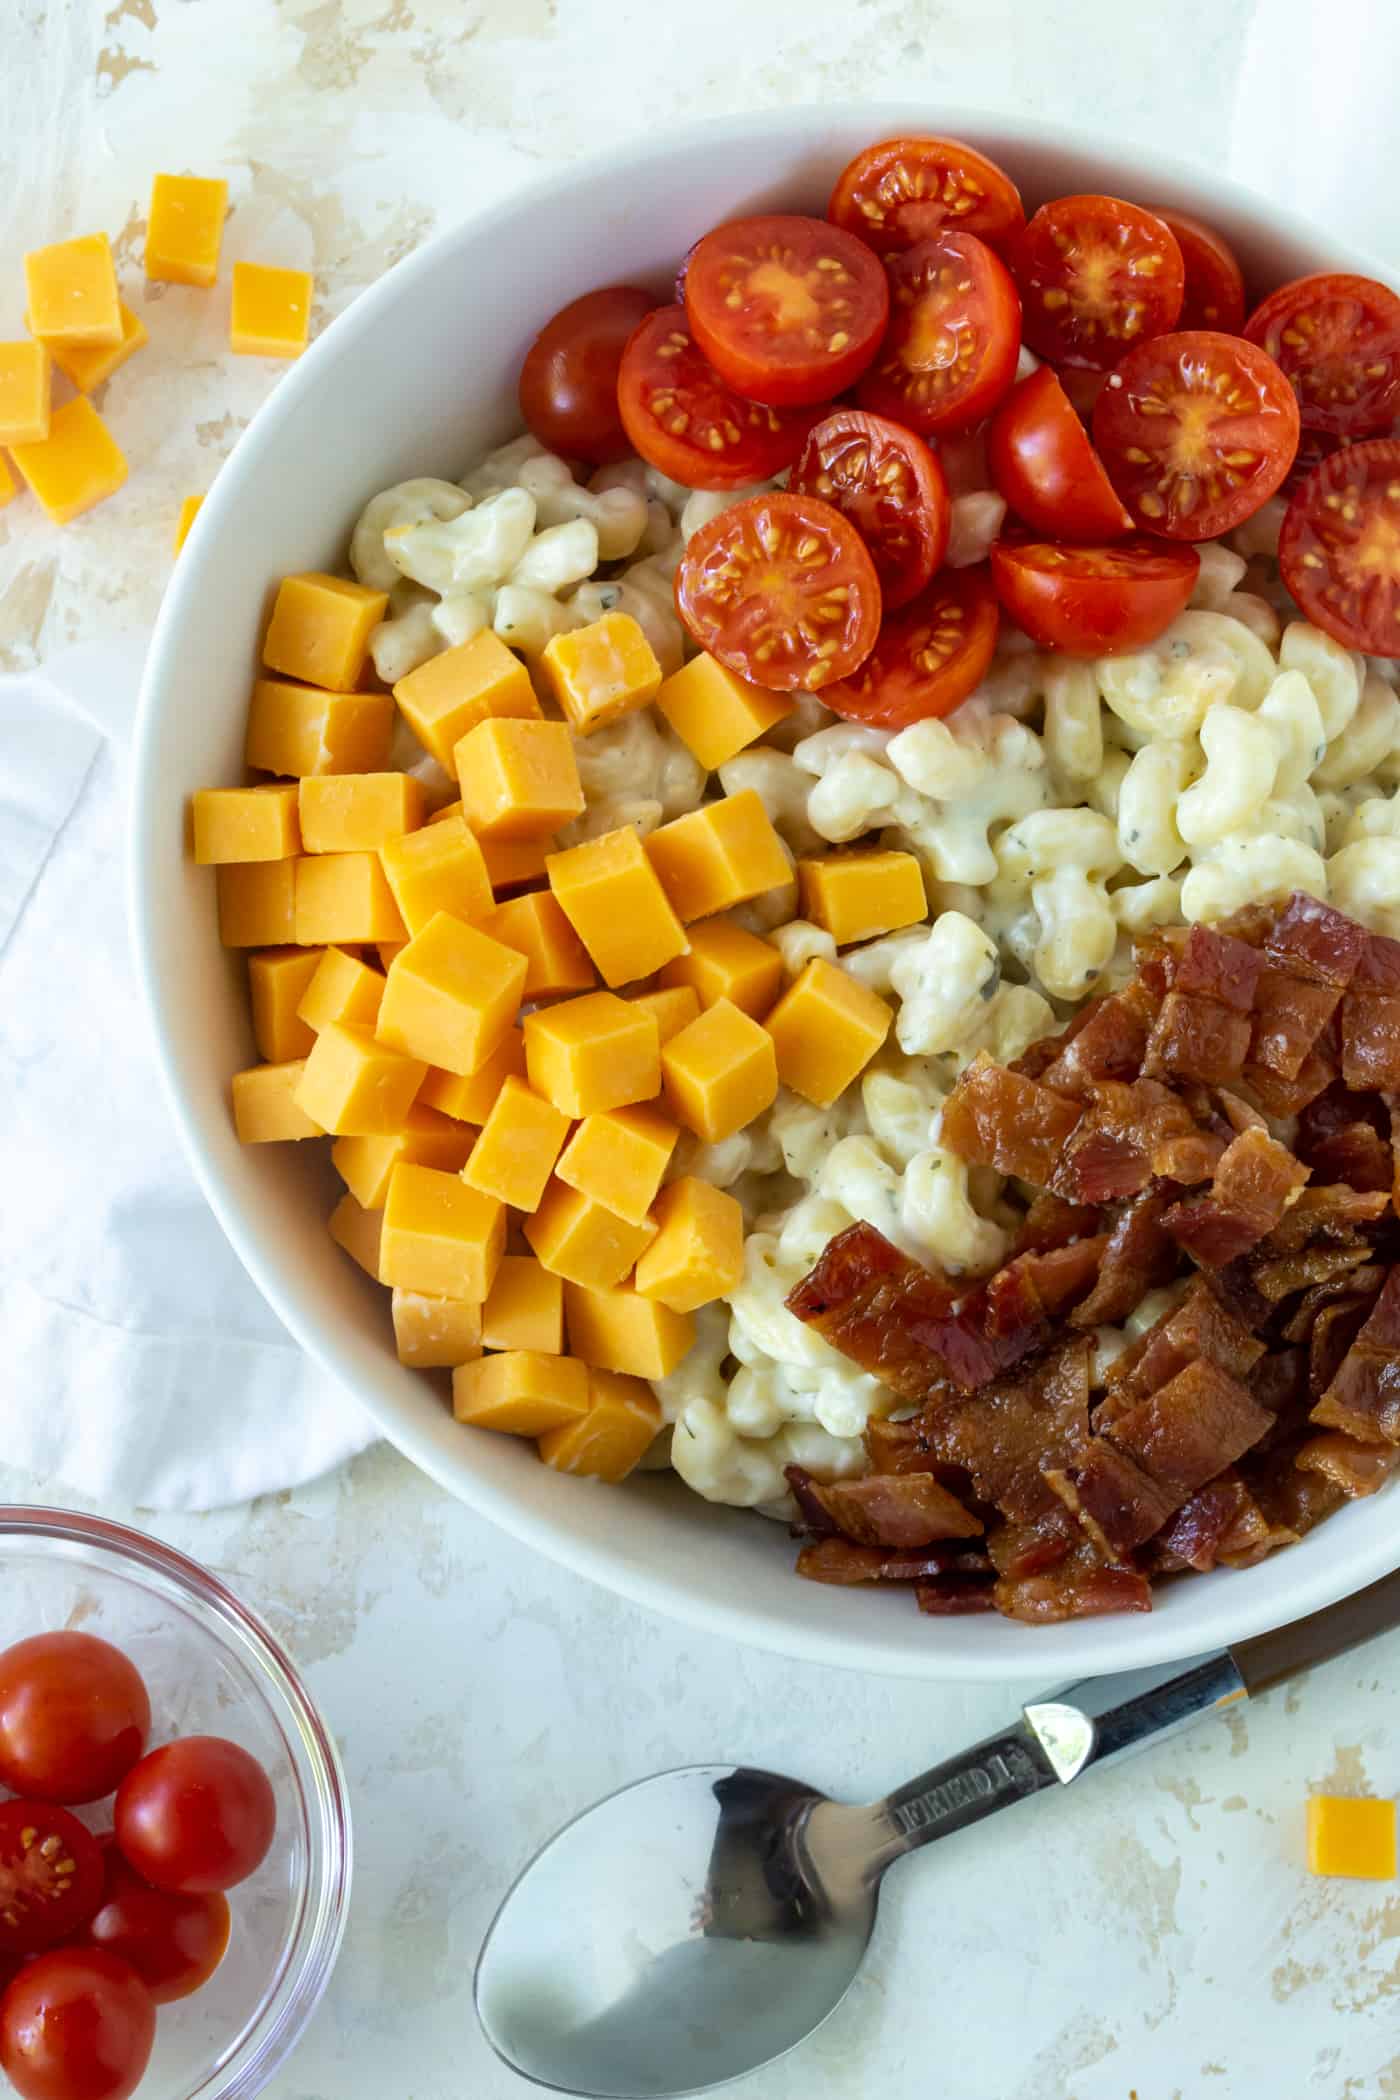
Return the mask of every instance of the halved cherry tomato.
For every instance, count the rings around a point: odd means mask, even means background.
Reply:
[[[149,1698],[138,1670],[121,1651],[99,1637],[78,1631],[57,1631],[21,1640],[0,1654],[0,1782],[15,1792],[68,1803],[90,1802],[112,1792],[144,1748],[151,1720]]]
[[[1010,251],[1012,270],[1022,298],[1024,338],[1034,351],[1055,364],[1099,371],[1115,365],[1130,346],[1174,327],[1184,298],[1185,273],[1181,250],[1161,219],[1122,199],[1089,193],[1056,199],[1038,209]]]
[[[939,137],[905,136],[880,142],[859,153],[839,176],[828,205],[828,217],[882,255],[911,247],[948,227],[973,233],[992,244],[1011,238],[1026,222],[1022,202],[1013,181],[1001,168],[964,142]]]
[[[1269,295],[1250,316],[1242,333],[1276,359],[1297,393],[1304,427],[1355,438],[1386,429],[1400,411],[1400,298],[1385,285],[1365,277],[1338,273],[1319,273],[1289,282]]]
[[[10,1799],[0,1804],[0,1952],[29,1955],[59,1943],[85,1925],[99,1906],[103,1888],[103,1867],[97,1840],[66,1808],[34,1801]]]
[[[187,1894],[225,1891],[253,1874],[271,1845],[276,1823],[275,1795],[263,1767],[240,1745],[212,1736],[187,1736],[165,1745],[143,1758],[120,1785],[114,1807],[114,1834],[122,1854],[139,1875],[155,1887]]]
[[[658,303],[650,293],[623,284],[599,289],[570,302],[550,319],[531,344],[522,365],[519,383],[520,413],[533,435],[553,453],[599,465],[626,457],[631,448],[618,411],[617,384],[622,353],[633,332]]]
[[[684,302],[693,340],[721,377],[745,398],[784,407],[825,403],[852,385],[874,356],[889,317],[889,288],[883,268],[867,244],[823,219],[770,213],[716,227],[693,247],[684,267]]]
[[[680,617],[699,645],[741,676],[773,690],[818,690],[851,673],[872,651],[881,621],[881,592],[872,559],[854,528],[832,506],[808,495],[781,493],[753,497],[730,508],[690,537],[677,574],[675,592]]]
[[[618,410],[632,448],[662,473],[692,489],[728,490],[771,478],[794,461],[812,419],[809,411],[782,411],[744,399],[724,381],[694,343],[682,305],[659,308],[643,321],[624,349],[618,380]]]
[[[996,411],[988,428],[987,457],[997,489],[1017,516],[1036,530],[1054,536],[1092,541],[1110,540],[1130,531],[1133,524],[1112,486],[1081,421],[1053,369],[1043,366],[1015,386]]]
[[[1280,533],[1279,558],[1283,579],[1307,619],[1347,647],[1380,657],[1400,657],[1400,440],[1385,438],[1356,443],[1339,450],[1312,470],[1293,496]]]
[[[83,1943],[96,1946],[132,1965],[158,2005],[174,2002],[195,1992],[214,1974],[226,1950],[230,1932],[230,1908],[224,1894],[190,1894],[156,1890],[135,1874],[109,1834],[101,1843],[105,1880],[100,1905],[84,1932]]]
[[[1212,331],[1184,331],[1156,337],[1132,350],[1111,374],[1094,411],[1093,435],[1111,482],[1142,528],[1168,538],[1198,541],[1219,536],[1252,515],[1283,482],[1296,451],[1299,433],[1297,402],[1285,376],[1265,352],[1241,338]]]
[[[1091,656],[1143,647],[1163,631],[1187,604],[1200,568],[1199,556],[1192,547],[1169,545],[1139,537],[1099,548],[1011,538],[992,547],[991,564],[997,595],[1008,614],[1040,647]]]
[[[1152,206],[1153,214],[1165,223],[1177,241],[1185,270],[1185,292],[1176,326],[1182,329],[1207,329],[1238,334],[1244,320],[1246,308],[1244,279],[1239,263],[1223,237],[1202,222],[1180,211]]]
[[[1015,287],[1004,265],[988,246],[972,234],[950,230],[888,259],[892,301],[890,325],[876,356],[861,380],[856,395],[860,408],[893,419],[925,435],[967,430],[980,421],[1012,385],[1020,346],[1020,315]]]
[[[883,622],[875,649],[856,673],[822,691],[822,702],[842,717],[876,727],[896,730],[921,720],[946,716],[973,692],[985,675],[995,654],[999,625],[997,599],[985,565],[939,573],[920,597]]]
[[[942,466],[926,444],[913,433],[882,418],[852,409],[839,409],[814,426],[788,481],[791,491],[816,496],[836,509],[855,526],[870,554],[879,578],[885,613],[908,602],[922,590],[942,562],[947,549],[950,520],[950,497]]]
[[[0,2005],[0,2065],[23,2100],[128,2100],[143,2076],[150,2057],[156,2026],[155,2006],[149,1991],[131,1966],[108,1952],[89,1948],[66,1948],[45,1954],[25,1967],[9,1986]]]

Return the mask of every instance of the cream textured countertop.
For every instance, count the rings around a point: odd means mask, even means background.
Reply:
[[[314,268],[319,326],[426,234],[535,174],[635,132],[726,109],[887,93],[1093,122],[1110,138],[1143,138],[1297,198],[1380,255],[1400,255],[1400,210],[1383,178],[1391,128],[1363,99],[1393,76],[1348,9],[1348,52],[1308,46],[1309,0],[1180,0],[1168,9],[1110,0],[707,0],[142,0],[9,0],[0,10],[0,126],[8,165],[0,212],[0,337],[19,333],[18,255],[38,241],[105,224],[136,284],[150,173],[159,165],[229,175],[235,209],[224,252]],[[317,1487],[241,1510],[143,1521],[220,1572],[269,1618],[303,1664],[344,1749],[356,1807],[358,1869],[350,1936],[330,1996],[274,2100],[516,2100],[530,2090],[490,2059],[470,2011],[469,1976],[481,1934],[504,1884],[553,1826],[601,1793],[667,1764],[732,1757],[795,1771],[840,1794],[874,1793],[1005,1718],[1007,1694],[830,1676],[676,1629],[538,1562],[381,1449]],[[1310,1784],[1400,1792],[1399,1639],[1115,1776],[980,1828],[895,1875],[871,1964],[843,2010],[798,2058],[731,2089],[737,2100],[854,2100],[877,2091],[938,2100],[1258,2100],[1265,2094],[1359,2100],[1400,2093],[1400,1889],[1308,1881],[1302,1870],[1303,1797]],[[126,491],[63,534],[18,502],[0,516],[0,665],[24,665],[67,641],[149,624],[169,570],[169,536],[181,497],[203,489],[272,385],[275,367],[225,355],[227,270],[218,292],[143,291],[153,345],[111,383],[105,408],[133,463]],[[0,1471],[0,1494],[61,1500],[62,1486]],[[1320,105],[1346,150],[1320,156],[1309,118]]]

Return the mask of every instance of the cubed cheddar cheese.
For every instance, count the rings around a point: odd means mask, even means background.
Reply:
[[[792,712],[796,700],[793,695],[770,692],[748,683],[704,652],[664,680],[657,695],[656,707],[707,772],[716,770]]]
[[[149,339],[144,323],[124,302],[119,300],[119,311],[122,333],[119,343],[104,346],[80,345],[57,342],[48,345],[54,364],[81,393],[89,394],[108,381]]]
[[[233,264],[229,344],[235,354],[279,358],[297,358],[308,341],[313,280],[309,272],[239,261]]]
[[[323,1135],[323,1128],[298,1105],[297,1094],[304,1073],[304,1059],[259,1065],[235,1074],[232,1080],[232,1100],[236,1133],[243,1144],[302,1139]]]
[[[367,1212],[347,1191],[339,1200],[327,1223],[331,1236],[359,1265],[368,1275],[378,1282],[383,1218],[382,1211]]]
[[[265,947],[296,943],[296,860],[288,859],[268,862],[218,865],[216,875],[220,940],[227,947]]]
[[[398,1359],[404,1364],[423,1369],[452,1368],[474,1361],[481,1355],[482,1306],[475,1303],[424,1294],[397,1287],[392,1292],[392,1315]]]
[[[464,1184],[459,1175],[404,1162],[393,1169],[386,1201],[380,1253],[380,1281],[414,1291],[480,1304],[488,1296],[504,1250],[506,1223],[505,1206]]]
[[[270,670],[328,691],[352,693],[364,669],[370,633],[386,614],[388,595],[345,578],[318,572],[289,575],[279,584],[261,658]]]
[[[516,1350],[486,1356],[453,1372],[453,1415],[462,1423],[525,1437],[538,1437],[588,1412],[588,1376],[584,1365],[571,1359],[542,1352]]]
[[[385,771],[360,774],[314,775],[301,779],[297,792],[303,850],[309,853],[375,851],[406,833],[414,832],[423,822],[425,811],[424,789],[417,777],[403,772]]]
[[[324,1130],[334,1135],[391,1135],[402,1130],[426,1072],[426,1065],[379,1043],[368,1029],[332,1022],[322,1027],[308,1056],[296,1096],[298,1104]]]
[[[634,1281],[637,1293],[687,1314],[730,1293],[741,1280],[744,1268],[744,1224],[742,1208],[733,1196],[696,1177],[684,1176],[660,1192],[653,1214],[659,1231],[638,1261]]]
[[[119,345],[122,333],[115,266],[106,233],[97,233],[46,246],[24,255],[28,326],[34,336],[47,342],[99,347]]]
[[[158,173],[153,178],[145,244],[144,265],[146,279],[209,289],[216,282],[229,189],[225,180]]]
[[[467,1184],[516,1209],[531,1212],[541,1200],[569,1128],[569,1118],[516,1077],[506,1077],[461,1174]]]
[[[928,912],[923,873],[916,856],[900,851],[862,850],[854,852],[798,860],[797,869],[801,915],[830,933],[838,946],[864,941],[922,921]]]
[[[1397,1870],[1396,1803],[1389,1799],[1311,1795],[1307,1802],[1307,1866],[1313,1875],[1374,1880],[1394,1880]]]
[[[261,1057],[274,1064],[305,1057],[315,1042],[315,1031],[297,1010],[323,960],[322,951],[282,945],[250,955],[248,965],[251,1008],[255,1040]]]
[[[756,791],[747,789],[701,807],[658,828],[644,841],[647,853],[679,917],[687,922],[712,915],[791,881],[793,867]]]
[[[386,766],[392,737],[394,705],[389,694],[338,694],[284,680],[264,679],[255,682],[249,710],[245,749],[246,762],[252,768],[290,777],[368,773]]]
[[[649,1014],[656,1020],[660,1045],[664,1045],[675,1035],[697,1017],[700,1011],[699,997],[691,985],[677,985],[630,996],[629,1003],[635,1008]]]
[[[688,948],[687,936],[634,828],[626,826],[549,856],[546,864],[551,890],[610,988],[648,976]]]
[[[7,466],[3,453],[0,453],[0,508],[4,508],[14,497],[17,492],[17,486]]]
[[[404,938],[405,929],[377,854],[369,852],[304,855],[296,863],[295,940],[301,945],[356,944]]]
[[[772,1105],[778,1089],[778,1069],[772,1039],[762,1026],[727,1000],[720,999],[672,1039],[661,1052],[662,1088],[665,1100],[677,1119],[706,1143],[717,1143],[748,1124]]]
[[[761,1019],[777,998],[782,987],[783,958],[771,943],[722,917],[697,925],[690,934],[690,952],[666,964],[658,978],[662,988],[692,987],[702,1008],[725,998],[754,1019]]]
[[[893,1020],[891,1008],[872,990],[826,959],[812,958],[767,1017],[765,1026],[776,1051],[778,1074],[783,1084],[819,1106],[829,1106],[868,1064],[883,1043]]]
[[[197,865],[273,861],[296,856],[301,848],[295,783],[272,783],[246,788],[197,790],[191,799],[193,851]]]
[[[392,1134],[343,1136],[336,1139],[331,1151],[332,1161],[348,1188],[366,1210],[383,1209],[393,1169],[402,1162],[431,1167],[447,1172],[460,1172],[471,1150],[473,1135],[471,1128],[415,1101],[408,1111],[402,1129]]]
[[[636,619],[625,613],[614,610],[585,625],[553,636],[542,651],[541,669],[556,702],[571,727],[580,734],[589,734],[652,702],[661,686],[662,672],[651,645]]]
[[[386,841],[379,850],[384,871],[410,936],[419,934],[436,915],[445,913],[464,923],[476,922],[491,913],[495,901],[479,843],[461,820],[426,827]]]
[[[483,1064],[474,1073],[463,1075],[437,1068],[430,1069],[420,1094],[421,1101],[455,1118],[478,1126],[484,1123],[506,1078],[512,1076],[524,1078],[526,1070],[524,1040],[520,1026],[511,1026]]]
[[[482,921],[483,931],[525,956],[527,969],[523,998],[529,1001],[589,990],[597,983],[597,975],[587,950],[551,891],[527,892],[500,905]]]
[[[652,1380],[666,1377],[679,1365],[695,1341],[694,1315],[675,1312],[658,1301],[642,1297],[630,1288],[597,1290],[569,1282],[565,1286],[565,1319],[570,1353],[592,1367]]]
[[[546,877],[546,865],[550,844],[548,835],[530,839],[502,839],[482,838],[480,842],[494,893],[499,898],[514,890],[537,884]]]
[[[81,394],[53,411],[47,437],[38,442],[11,446],[13,463],[51,521],[66,525],[116,492],[127,481],[127,461],[90,401]]]
[[[381,969],[386,972],[408,944],[407,938],[398,940],[382,941],[374,944]]]
[[[314,972],[297,1005],[297,1016],[315,1033],[332,1021],[374,1030],[385,985],[382,974],[333,945],[320,952]]]
[[[587,994],[526,1015],[523,1024],[527,1071],[532,1087],[573,1119],[654,1098],[660,1085],[660,1039],[654,1017],[608,991]]]
[[[465,642],[433,656],[394,685],[394,698],[418,741],[456,778],[456,747],[472,728],[488,718],[540,719],[541,709],[526,668],[489,627]]]
[[[676,1125],[651,1107],[631,1106],[585,1117],[576,1128],[557,1164],[558,1179],[633,1224],[645,1224],[680,1133]]]
[[[584,811],[585,801],[569,729],[562,723],[511,717],[489,717],[472,728],[455,746],[455,761],[466,823],[484,838],[517,839],[548,835]]]
[[[647,1384],[640,1379],[606,1371],[590,1370],[588,1377],[588,1410],[582,1417],[552,1429],[537,1439],[541,1460],[561,1472],[618,1483],[636,1468],[662,1426],[661,1408]]]
[[[177,557],[181,551],[205,498],[202,493],[182,498],[173,537],[172,550]]]
[[[545,1269],[534,1256],[505,1254],[481,1313],[481,1338],[484,1346],[493,1350],[522,1349],[560,1355],[564,1348],[563,1279]]]
[[[0,341],[0,446],[40,442],[49,436],[51,417],[51,377],[49,352],[44,345],[34,340]]]
[[[390,966],[377,1025],[380,1040],[447,1071],[468,1075],[479,1070],[496,1050],[517,1016],[526,972],[525,958],[487,935],[442,911],[414,936]]]
[[[625,1220],[581,1192],[555,1180],[523,1227],[525,1238],[544,1267],[568,1281],[602,1291],[623,1282],[656,1230],[648,1219],[639,1225]]]

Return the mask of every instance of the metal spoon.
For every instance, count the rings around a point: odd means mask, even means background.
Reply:
[[[536,2084],[593,2100],[662,2100],[723,2084],[787,2052],[832,2013],[853,1982],[873,1933],[882,1874],[903,1855],[1048,1788],[1064,1786],[1400,1624],[1399,1571],[1344,1601],[1285,1628],[1193,1660],[1080,1683],[1023,1707],[1020,1719],[872,1805],[840,1805],[800,1781],[748,1767],[702,1766],[665,1773],[626,1788],[578,1816],[540,1851],[508,1892],[486,1936],[475,1977],[476,2010],[488,2039],[505,2062]]]

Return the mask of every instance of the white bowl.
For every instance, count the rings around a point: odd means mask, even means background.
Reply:
[[[136,761],[131,868],[135,941],[164,1078],[185,1143],[209,1200],[246,1267],[295,1338],[365,1406],[398,1448],[454,1494],[572,1570],[699,1626],[806,1660],[935,1679],[1088,1674],[1188,1656],[1313,1611],[1400,1565],[1400,1528],[1393,1492],[1355,1504],[1257,1569],[1184,1579],[1161,1590],[1154,1613],[1031,1629],[994,1617],[927,1619],[906,1595],[839,1590],[797,1580],[784,1531],[758,1516],[707,1505],[669,1478],[647,1476],[618,1491],[554,1474],[526,1444],[456,1427],[432,1382],[395,1362],[383,1294],[348,1261],[325,1232],[332,1185],[298,1146],[240,1148],[227,1106],[230,1073],[253,1060],[243,965],[218,945],[213,879],[186,857],[186,803],[194,789],[241,779],[245,712],[271,592],[283,573],[341,564],[353,520],[369,495],[410,475],[455,475],[519,427],[514,388],[523,350],[550,312],[590,287],[620,280],[668,282],[689,243],[719,219],[760,208],[822,210],[835,174],[859,147],[905,129],[965,135],[1009,168],[1031,205],[1066,191],[1103,190],[1184,208],[1221,227],[1261,287],[1315,268],[1376,266],[1234,185],[1150,153],[1112,154],[1060,130],[916,102],[758,112],[690,129],[558,173],[424,246],[357,301],[281,382],[220,473],[189,538],[164,601],[146,670]]]

